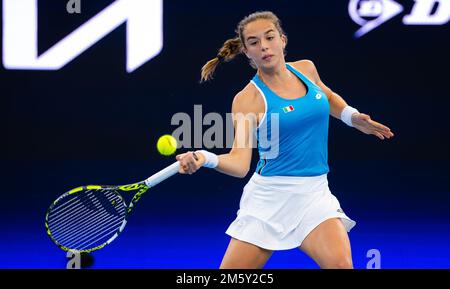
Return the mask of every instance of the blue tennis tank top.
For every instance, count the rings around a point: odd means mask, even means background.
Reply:
[[[328,159],[329,102],[326,95],[319,87],[290,65],[286,64],[287,69],[299,78],[308,90],[304,96],[291,100],[283,98],[274,93],[257,75],[251,80],[265,100],[266,111],[256,131],[260,159],[255,171],[262,176],[318,176],[329,172]]]

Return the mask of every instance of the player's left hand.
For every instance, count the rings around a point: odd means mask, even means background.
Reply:
[[[355,128],[361,131],[366,134],[372,134],[383,140],[386,138],[390,138],[394,136],[395,135],[391,132],[390,128],[382,124],[372,120],[369,115],[362,113],[354,113],[352,116],[352,123]]]

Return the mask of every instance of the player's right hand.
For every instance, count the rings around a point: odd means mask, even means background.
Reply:
[[[176,160],[180,161],[179,173],[184,174],[192,174],[202,167],[205,161],[204,157],[201,153],[189,151],[189,152],[177,155]]]

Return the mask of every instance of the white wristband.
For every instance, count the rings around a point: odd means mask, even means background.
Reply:
[[[205,158],[205,162],[203,166],[209,168],[216,168],[219,162],[218,156],[216,154],[209,152],[205,150],[201,150],[198,152],[202,153]]]
[[[353,127],[353,125],[351,119],[351,118],[354,113],[358,113],[360,112],[356,109],[350,106],[346,106],[341,113],[341,120],[349,126]]]

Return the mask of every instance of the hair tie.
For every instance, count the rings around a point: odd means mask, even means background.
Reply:
[[[223,62],[224,58],[225,57],[218,54],[216,57],[217,57],[219,62]]]

